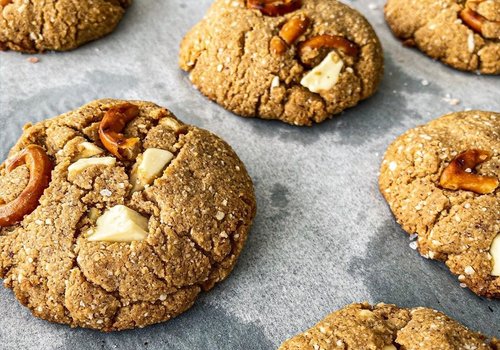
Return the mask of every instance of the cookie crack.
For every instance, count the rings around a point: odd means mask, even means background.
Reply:
[[[246,69],[242,69],[241,64],[245,56],[246,47],[247,43],[247,35],[251,33],[254,29],[252,26],[251,29],[247,31],[241,33],[238,40],[239,44],[240,51],[241,49],[241,54],[236,56],[237,62],[236,64],[237,68],[237,72],[236,79],[227,79],[228,83],[228,87],[225,93],[225,100],[228,100],[228,104],[230,105],[233,103],[234,97],[238,95],[231,92],[236,81],[240,81],[248,72]]]
[[[152,245],[148,242],[146,240],[146,244],[151,248],[151,252],[157,259],[163,263],[167,264],[170,262],[167,260],[163,259],[161,255],[156,251],[156,247]],[[172,287],[176,289],[175,291],[171,292],[167,292],[164,294],[171,295],[177,293],[180,289],[193,286],[199,285],[199,281],[198,283],[187,284],[183,285],[175,285],[172,283]],[[165,281],[166,285],[168,286],[170,282],[165,278],[158,275],[155,271],[148,268],[148,270],[154,274],[159,280]],[[203,251],[199,253],[203,254]]]
[[[120,295],[119,290],[108,291],[105,288],[89,279],[86,275],[84,271],[78,262],[77,258],[76,256],[74,261],[75,265],[73,268],[75,268],[79,270],[83,279],[93,287],[100,290],[107,295],[113,296],[119,304],[114,314],[109,320],[113,320],[113,325],[115,322],[115,318],[118,314],[120,310],[123,306],[123,299]],[[73,323],[76,321],[70,313],[69,317],[72,319]],[[64,303],[63,307],[67,310],[65,303]],[[65,293],[67,289],[67,285],[65,291]]]
[[[486,38],[480,34],[475,32],[460,19],[459,12],[461,11],[456,11],[455,22],[459,20],[462,21],[460,25],[466,28],[473,35],[477,35],[485,41],[485,43],[479,50],[476,44],[474,46],[474,51],[470,52],[471,58],[467,62],[467,66],[470,66],[471,62],[477,58],[478,62],[476,69],[481,69],[483,63],[483,59],[479,53],[482,49],[486,47],[491,43],[499,43],[500,41],[494,39]],[[416,39],[417,33],[425,28],[437,18],[439,13],[436,13],[434,17],[430,18],[426,22],[419,26],[408,36],[400,36],[399,38],[405,41],[411,40],[411,44],[407,46],[416,46],[417,48],[425,53],[427,52],[424,47],[422,47]],[[446,58],[450,49],[446,46],[444,50],[440,51],[438,55],[434,55],[430,57],[442,61]]]

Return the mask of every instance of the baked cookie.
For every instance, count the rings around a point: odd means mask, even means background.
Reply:
[[[285,342],[278,350],[331,350],[335,349],[364,350],[395,350],[399,349],[412,350],[461,350],[465,349],[488,350],[500,350],[500,342],[495,339],[489,340],[483,335],[473,332],[440,312],[426,308],[415,308],[411,309],[399,308],[394,305],[380,304],[374,306],[364,303],[362,304],[353,304],[329,315],[319,323],[307,331]]]
[[[259,117],[265,119],[277,119],[293,125],[310,125],[321,122],[373,95],[379,84],[383,71],[383,55],[380,43],[373,29],[364,17],[355,10],[335,0],[266,0],[216,0],[202,21],[195,26],[182,41],[180,52],[180,67],[190,73],[191,82],[205,95],[229,110],[243,117]]]
[[[135,101],[99,100],[58,117],[25,127],[22,137],[10,152],[9,158],[0,169],[0,232],[0,276],[22,304],[30,308],[35,316],[55,322],[107,331],[113,331],[145,326],[171,319],[191,307],[200,292],[209,290],[229,275],[244,245],[256,208],[252,182],[244,166],[229,145],[209,132],[180,122],[168,111],[151,103]]]
[[[418,238],[412,245],[425,257],[444,261],[451,271],[458,276],[461,286],[466,286],[479,295],[500,299],[500,113],[480,111],[469,111],[449,114],[424,125],[408,131],[391,144],[385,155],[379,180],[380,189],[396,218],[404,230]]]
[[[113,31],[121,19],[132,0],[33,0],[29,1],[21,0],[0,0],[0,50],[7,49],[31,53],[42,52],[47,50],[66,51],[76,48],[88,42],[104,36]]]
[[[407,45],[416,47],[434,59],[438,59],[448,65],[457,69],[467,71],[478,71],[485,74],[500,74],[500,1],[496,0],[388,0],[385,7],[385,14],[387,22],[395,35]]]

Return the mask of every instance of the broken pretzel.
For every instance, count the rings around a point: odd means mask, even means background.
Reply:
[[[126,138],[121,132],[130,121],[136,118],[139,114],[139,110],[137,106],[130,103],[126,103],[110,108],[105,114],[99,126],[99,137],[105,148],[119,159],[129,159],[133,157],[135,148],[139,142],[139,138]]]
[[[30,145],[14,157],[6,166],[7,173],[11,172],[18,167],[24,164],[28,167],[30,175],[29,181],[27,185],[18,197],[12,201],[8,203],[0,205],[0,227],[10,226],[22,220],[24,216],[29,214],[35,210],[44,191],[49,185],[53,165],[43,148],[37,145]]]
[[[477,5],[485,0],[468,0],[465,4],[465,8],[459,12],[459,16],[466,25],[473,30],[479,34],[483,35],[483,27],[486,22],[491,22],[487,18],[475,11],[476,5]],[[497,23],[499,22],[494,22]]]
[[[288,47],[294,44],[296,40],[306,32],[310,22],[309,18],[305,16],[298,16],[292,18],[285,23],[279,32],[279,36],[274,36],[271,40],[270,47],[272,54],[282,54],[286,51]]]
[[[302,4],[302,0],[247,0],[247,8],[254,9],[258,9],[264,15],[273,17],[280,16],[293,12],[301,8]]]
[[[465,190],[474,192],[480,194],[488,194],[494,192],[499,185],[499,181],[496,177],[486,176],[481,176],[473,173],[475,167],[491,158],[491,152],[476,149],[472,149],[461,154],[457,157],[446,167],[441,176],[440,180],[440,184],[443,188],[451,190]]]

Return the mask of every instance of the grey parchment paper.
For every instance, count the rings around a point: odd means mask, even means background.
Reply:
[[[375,96],[330,121],[310,128],[298,128],[275,122],[239,118],[205,99],[191,86],[187,76],[176,67],[180,39],[203,15],[210,4],[210,0],[136,0],[114,34],[71,52],[36,55],[40,63],[27,62],[30,56],[12,52],[0,52],[0,155],[2,159],[18,137],[24,124],[55,116],[100,97],[151,100],[170,109],[182,120],[213,131],[229,142],[245,163],[254,181],[259,210],[245,249],[232,275],[212,291],[202,296],[191,310],[171,321],[144,329],[108,334],[53,324],[35,318],[17,302],[9,290],[0,286],[0,349],[274,349],[287,338],[313,325],[328,313],[349,303],[361,301],[395,303],[402,306],[425,306],[439,309],[474,329],[492,336],[500,336],[500,302],[483,299],[462,288],[443,264],[425,259],[409,247],[410,240],[395,221],[377,188],[378,171],[384,151],[391,141],[406,130],[449,112],[466,109],[500,110],[500,78],[458,72],[428,58],[415,50],[405,48],[391,34],[383,20],[383,0],[346,1],[367,16],[381,38],[385,51],[386,74],[379,91]]]

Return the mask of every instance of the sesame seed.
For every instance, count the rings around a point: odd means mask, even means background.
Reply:
[[[280,80],[278,76],[274,76],[274,77],[271,84],[271,89],[276,88],[280,86]]]
[[[475,272],[474,268],[470,266],[466,266],[468,267],[465,267],[464,272],[468,275],[473,275]]]
[[[475,45],[474,34],[471,30],[468,35],[468,49],[470,53],[473,53],[475,49]]]
[[[223,212],[219,211],[218,211],[216,215],[216,219],[220,221],[224,219],[225,215]]]
[[[109,197],[113,194],[112,193],[109,189],[104,189],[100,191],[100,194],[105,197]]]

